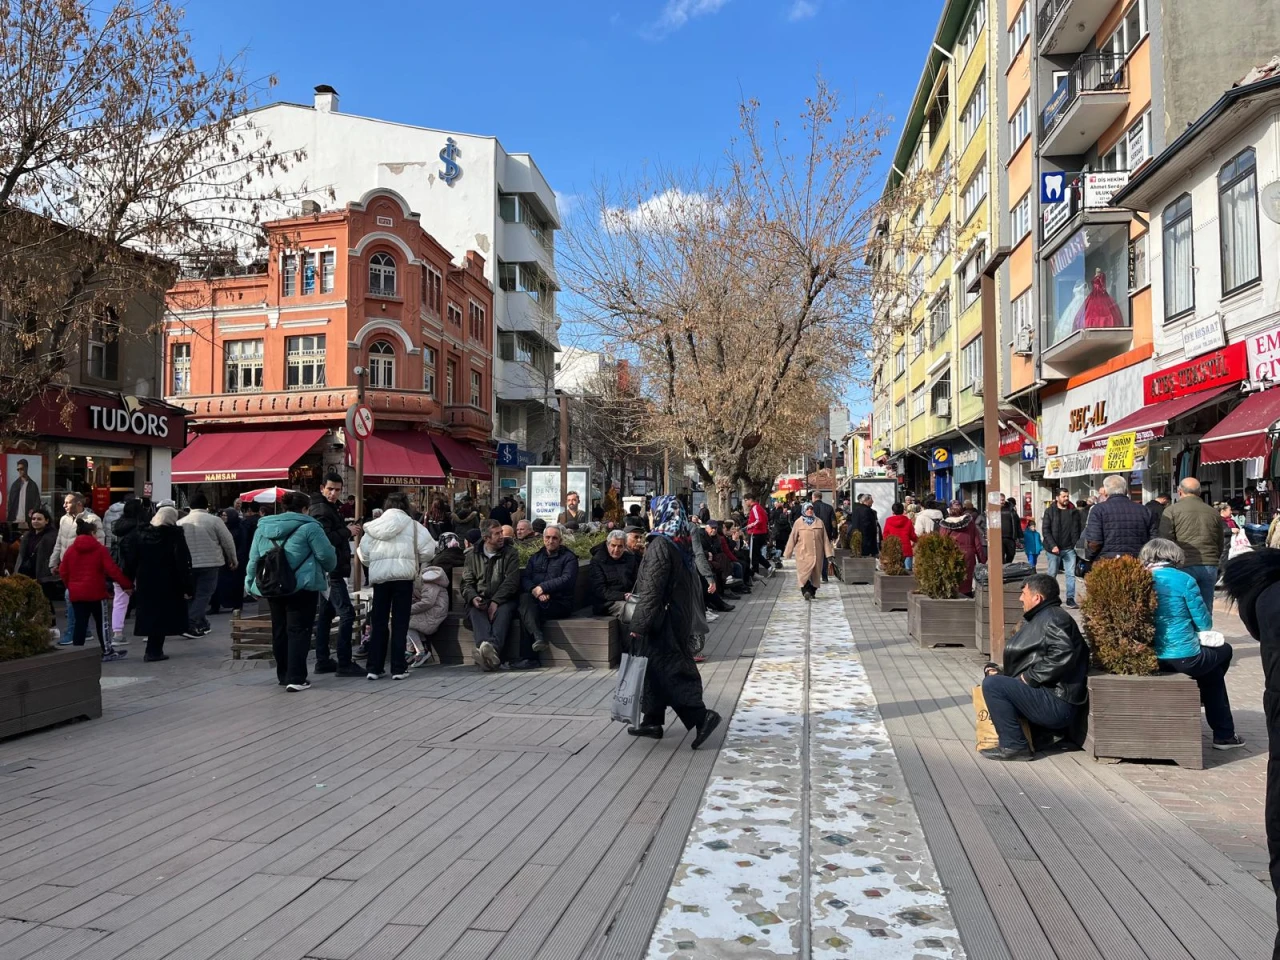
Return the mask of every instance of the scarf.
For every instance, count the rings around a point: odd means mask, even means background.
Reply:
[[[651,504],[654,517],[653,528],[648,537],[662,537],[668,540],[679,549],[687,568],[692,569],[692,556],[688,541],[684,537],[686,522],[683,505],[675,495],[664,495],[654,499]]]
[[[812,504],[810,503],[805,505],[800,519],[803,520],[806,525],[811,525],[815,522],[815,518]]]

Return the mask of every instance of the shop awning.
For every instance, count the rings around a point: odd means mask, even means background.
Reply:
[[[328,432],[324,429],[261,431],[240,431],[199,435],[172,459],[172,480],[176,483],[233,482],[244,483],[288,478],[290,469]]]
[[[433,446],[431,434],[415,431],[390,431],[382,433],[375,432],[365,444],[364,459],[364,483],[370,485],[410,486],[421,485],[442,485],[445,481],[445,475]],[[349,457],[355,457],[355,447],[351,445]]]
[[[1084,439],[1079,446],[1080,451],[1105,448],[1109,437],[1123,433],[1136,432],[1135,442],[1140,443],[1163,437],[1170,422],[1214,401],[1222,394],[1236,388],[1236,383],[1145,406],[1140,410],[1127,416]]]
[[[1267,456],[1272,448],[1268,435],[1272,425],[1280,420],[1280,389],[1270,389],[1249,396],[1219,423],[1202,437],[1200,443],[1200,461],[1201,465],[1244,460]]]
[[[454,477],[484,481],[491,480],[492,470],[486,462],[472,446],[445,435],[432,435],[431,439],[439,456],[444,460]]]

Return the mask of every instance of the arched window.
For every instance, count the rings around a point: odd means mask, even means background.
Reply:
[[[390,389],[395,387],[395,354],[393,346],[388,341],[378,340],[371,344],[369,350],[369,386],[376,388]]]
[[[396,266],[394,258],[390,254],[381,252],[373,255],[369,262],[369,294],[384,296],[394,296],[396,292]]]

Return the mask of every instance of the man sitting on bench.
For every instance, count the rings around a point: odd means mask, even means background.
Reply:
[[[522,576],[519,604],[519,614],[522,627],[520,659],[511,663],[511,669],[535,669],[541,665],[537,654],[549,648],[543,632],[544,621],[569,617],[573,613],[578,571],[577,556],[563,544],[563,528],[558,524],[548,524],[543,534],[544,547],[531,556]]]
[[[1074,619],[1061,606],[1057,579],[1037,573],[1024,580],[1020,598],[1024,610],[1022,626],[1005,644],[1003,670],[992,662],[986,665],[982,688],[987,708],[999,738],[999,746],[981,750],[983,757],[1002,761],[1030,759],[1030,751],[1020,720],[1051,730],[1063,730],[1070,726],[1079,708],[1087,702],[1088,647]]]
[[[499,668],[511,620],[517,608],[521,571],[516,547],[507,543],[500,524],[493,520],[483,521],[484,529],[481,542],[466,552],[460,589],[474,641],[473,661],[485,671],[491,671]]]
[[[625,603],[634,589],[639,566],[640,556],[626,550],[626,534],[621,530],[613,530],[608,535],[605,543],[592,551],[592,562],[589,568],[593,614],[620,617]]]

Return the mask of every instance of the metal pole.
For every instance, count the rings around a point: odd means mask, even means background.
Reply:
[[[555,390],[559,403],[560,443],[559,457],[560,461],[560,503],[563,508],[567,508],[568,481],[569,439],[569,423],[568,396],[562,390]],[[587,490],[588,506],[590,505],[590,494]]]
[[[355,472],[355,522],[361,523],[364,516],[364,499],[363,492],[365,443],[348,436],[347,443],[356,443]],[[357,380],[357,398],[359,403],[365,403],[365,367],[357,365],[354,370]],[[357,592],[362,588],[363,568],[357,557],[352,569],[352,592]]]
[[[663,459],[663,468],[664,472],[662,486],[662,493],[666,496],[669,492],[669,450],[664,448]]]
[[[995,273],[1008,256],[1008,248],[1000,248],[986,265],[978,281],[981,303],[983,372],[984,440],[986,467],[986,492],[988,575],[987,589],[990,608],[989,620],[991,661],[1002,663],[1005,638],[1002,539],[1002,508],[1004,497],[1000,490],[1000,439],[999,408],[1001,385],[999,368],[1000,336],[997,313]]]

